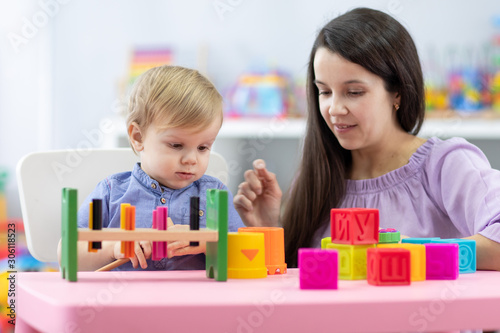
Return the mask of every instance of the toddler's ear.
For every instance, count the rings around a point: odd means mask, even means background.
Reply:
[[[128,132],[130,142],[136,152],[142,151],[144,149],[143,144],[143,136],[141,131],[137,123],[134,122],[129,125]]]

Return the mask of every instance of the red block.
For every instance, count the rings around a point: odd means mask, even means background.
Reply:
[[[402,248],[371,248],[367,250],[367,279],[369,284],[374,285],[409,285],[411,276],[410,265],[410,251]]]
[[[355,245],[362,244],[374,244],[378,243],[379,237],[378,231],[379,229],[379,213],[378,209],[357,208],[350,208],[346,209],[331,209],[331,242],[334,243]]]

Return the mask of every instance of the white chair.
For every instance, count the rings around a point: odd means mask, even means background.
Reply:
[[[124,171],[130,171],[140,158],[129,148],[111,149],[67,150],[39,152],[28,154],[20,160],[17,166],[17,175],[22,213],[28,248],[33,257],[42,262],[57,262],[57,248],[61,233],[61,195],[63,186],[78,189],[78,207],[82,204],[83,200],[90,194],[99,181],[112,174]],[[219,154],[212,152],[206,174],[219,178],[223,183],[227,184],[228,176],[228,169],[225,159]]]

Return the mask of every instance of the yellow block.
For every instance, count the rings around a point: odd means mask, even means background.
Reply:
[[[382,248],[401,248],[406,249],[410,251],[411,281],[422,281],[426,280],[426,254],[425,245],[419,244],[402,243],[400,244],[378,244],[377,247]]]
[[[264,234],[262,233],[248,232],[239,232],[235,233],[228,233],[228,278],[243,279],[262,278],[267,277],[267,268],[265,265],[265,247]]]
[[[350,245],[344,244],[328,243],[326,245],[326,249],[335,249],[338,251],[339,269],[339,279],[344,280],[353,280],[366,279],[367,273],[367,248],[376,248],[375,244],[361,245]]]
[[[326,249],[328,244],[329,244],[333,243],[331,241],[331,237],[326,237],[321,239],[321,249]]]

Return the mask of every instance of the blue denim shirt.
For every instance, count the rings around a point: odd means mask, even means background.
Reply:
[[[205,175],[185,188],[175,190],[162,186],[158,182],[147,175],[141,168],[138,162],[132,171],[115,174],[108,177],[99,183],[80,208],[78,214],[78,228],[88,228],[89,204],[93,199],[102,199],[102,220],[103,228],[120,228],[120,205],[126,202],[136,207],[136,228],[152,228],[152,212],[159,206],[168,206],[168,214],[174,223],[189,225],[190,219],[190,196],[200,196],[200,210],[204,213],[200,218],[200,228],[206,228],[206,189],[220,189],[228,191],[228,231],[235,231],[244,225],[232,203],[232,196],[227,187],[217,178]],[[174,257],[170,259],[165,258],[159,261],[148,260],[148,266],[146,270],[184,270],[205,269],[205,254],[199,254]],[[135,270],[130,262],[120,266],[115,270]]]

